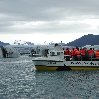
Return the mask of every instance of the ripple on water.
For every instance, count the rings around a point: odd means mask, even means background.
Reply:
[[[7,59],[0,59],[0,99],[99,99],[99,71],[54,71],[52,72],[46,71],[47,72],[43,71],[39,72],[34,70],[34,66],[32,60],[32,58],[28,57],[19,57],[21,58]]]

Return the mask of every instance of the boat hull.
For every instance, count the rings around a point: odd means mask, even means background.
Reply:
[[[41,70],[46,71],[44,70],[53,71],[63,71],[78,70],[99,70],[99,61],[64,61],[66,62],[62,61],[54,61],[56,60],[52,61],[53,60],[48,61],[44,60],[45,61],[34,61],[35,66],[36,70],[38,70],[43,71]]]
[[[43,71],[64,71],[77,70],[99,70],[99,67],[95,66],[96,67],[88,66],[35,66],[36,70]]]
[[[48,66],[50,67],[46,66],[35,66],[36,70],[43,71],[53,71],[57,70],[58,67],[56,66]]]

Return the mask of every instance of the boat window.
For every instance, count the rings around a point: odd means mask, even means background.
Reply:
[[[56,55],[55,52],[50,52],[51,57],[52,56],[55,56]]]
[[[57,52],[57,55],[60,55],[60,52]]]
[[[56,64],[56,62],[53,62],[53,64]]]
[[[53,56],[56,54],[53,52],[50,54]]]

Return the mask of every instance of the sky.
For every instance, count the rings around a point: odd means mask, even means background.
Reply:
[[[29,41],[36,44],[51,43],[51,42],[56,43],[60,42],[67,43],[79,38],[84,35],[90,34],[99,35],[99,0],[0,0],[0,41],[5,42],[12,44],[16,40]]]

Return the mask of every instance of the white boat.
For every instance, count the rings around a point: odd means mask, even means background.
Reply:
[[[43,57],[40,57],[33,59],[33,62],[35,66],[36,70],[58,70],[56,71],[60,70],[62,71],[67,70],[65,71],[70,70],[99,70],[99,60],[97,60],[91,61],[93,60],[85,61],[72,61],[71,59],[69,60],[65,59],[70,57],[68,55],[64,57],[64,51],[61,46],[55,46],[55,47],[54,49],[49,51],[47,55]]]
[[[41,57],[45,55],[46,51],[49,51],[47,50],[53,48],[53,46],[51,45],[36,45],[38,46],[34,46],[36,47],[31,50],[31,54],[28,56],[35,57]]]
[[[5,45],[7,46],[1,46],[0,49],[0,58],[16,58],[20,56],[20,53],[15,50],[14,48],[9,45]]]

